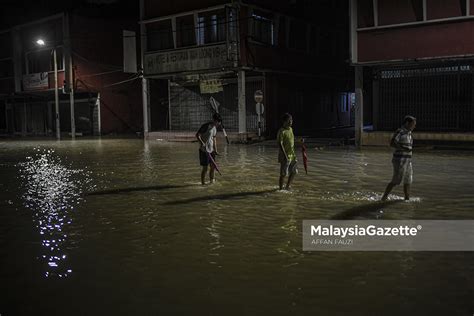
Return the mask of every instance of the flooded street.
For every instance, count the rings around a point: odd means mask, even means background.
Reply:
[[[377,202],[391,177],[391,152],[388,148],[378,149],[329,148],[320,150],[308,146],[309,174],[305,175],[301,162],[292,192],[277,191],[279,169],[276,146],[246,145],[221,146],[218,161],[223,176],[217,175],[217,184],[201,186],[197,144],[151,141],[109,140],[47,141],[0,141],[0,279],[4,290],[0,302],[0,315],[85,315],[89,314],[120,315],[399,315],[472,315],[474,298],[474,254],[467,252],[302,252],[301,225],[303,219],[474,219],[473,204],[474,152],[414,151],[414,181],[411,201],[382,205]],[[396,187],[390,200],[402,199],[402,188]]]

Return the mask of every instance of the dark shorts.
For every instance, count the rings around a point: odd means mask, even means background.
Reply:
[[[199,155],[200,165],[203,166],[208,166],[211,162],[209,158],[209,153],[205,152],[206,151],[199,150]],[[215,162],[216,159],[216,155],[214,151],[211,155]]]

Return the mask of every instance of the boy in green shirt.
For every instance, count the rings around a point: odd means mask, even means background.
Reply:
[[[279,130],[277,136],[277,142],[279,146],[279,153],[278,160],[280,164],[280,170],[279,187],[282,191],[284,182],[286,176],[288,176],[288,181],[286,186],[286,190],[291,190],[291,184],[293,180],[295,175],[298,173],[296,156],[295,152],[294,143],[294,136],[292,126],[293,121],[292,117],[289,113],[285,113],[282,118],[282,126]]]

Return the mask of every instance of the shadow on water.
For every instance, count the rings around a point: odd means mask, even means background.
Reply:
[[[365,204],[357,206],[336,214],[329,219],[338,220],[348,220],[358,216],[370,214],[375,213],[388,206],[398,203],[402,202],[402,200],[394,200],[390,201],[379,201]]]
[[[244,197],[261,195],[269,193],[272,193],[278,191],[275,189],[271,189],[273,190],[254,191],[223,194],[214,195],[198,197],[194,198],[187,199],[175,201],[171,201],[164,204],[170,205],[174,205],[185,204],[189,203],[205,201],[220,200],[224,200],[237,198]]]
[[[122,188],[106,190],[98,191],[94,191],[86,193],[86,195],[98,195],[119,194],[128,193],[132,192],[143,191],[154,191],[159,190],[172,189],[188,187],[192,186],[194,185],[155,185],[157,186],[139,187]]]

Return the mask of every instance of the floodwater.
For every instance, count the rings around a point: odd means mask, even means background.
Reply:
[[[469,152],[415,151],[413,201],[388,204],[382,207],[376,203],[391,176],[390,149],[308,148],[309,174],[305,176],[301,165],[291,193],[276,191],[279,170],[276,146],[232,145],[221,149],[219,163],[223,176],[217,175],[217,184],[200,186],[197,144],[134,140],[79,140],[73,141],[0,141],[0,279],[3,290],[0,299],[0,315],[332,315],[472,315],[474,298],[474,253],[464,252],[302,252],[301,225],[303,219],[473,219],[474,194],[473,190],[474,154]],[[395,188],[391,200],[402,199],[402,188]]]

